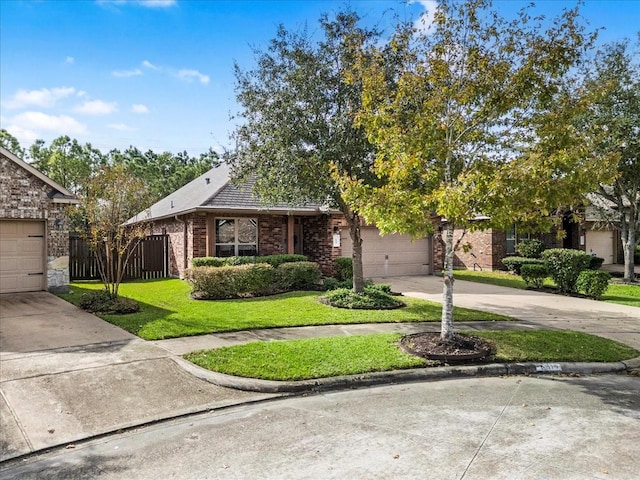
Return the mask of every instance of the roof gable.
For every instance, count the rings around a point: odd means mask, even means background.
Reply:
[[[5,157],[52,188],[55,192],[52,198],[54,203],[78,203],[77,197],[71,192],[50,178],[39,171],[28,163],[21,159],[10,151],[0,145],[0,153]]]

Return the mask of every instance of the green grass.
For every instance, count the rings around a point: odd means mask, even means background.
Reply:
[[[335,308],[317,302],[319,292],[293,292],[272,296],[248,299],[211,301],[196,300],[190,299],[190,287],[187,282],[177,279],[160,279],[125,283],[120,286],[120,295],[137,301],[141,307],[141,312],[123,315],[99,314],[101,318],[145,339],[152,340],[210,333],[251,329],[313,325],[366,323],[440,321],[442,306],[438,303],[404,297],[407,307],[394,310],[352,310]],[[456,307],[455,312],[457,321],[498,320],[513,320],[509,317]],[[59,295],[66,300],[77,305],[83,293],[103,288],[99,282],[75,282],[71,284],[71,293]]]
[[[526,289],[526,284],[520,276],[514,275],[506,272],[496,271],[482,271],[456,270],[454,273],[454,278],[462,280],[495,285],[513,288]],[[640,285],[628,285],[616,283],[610,283],[608,289],[600,300],[608,302],[640,307]],[[556,287],[552,280],[546,279],[544,285],[548,287]]]
[[[212,350],[195,352],[185,355],[186,359],[204,368],[237,376],[275,380],[298,380],[418,367],[424,366],[424,362],[419,358],[405,353],[395,345],[401,336],[397,334],[380,334],[376,335],[306,339],[289,341],[257,342]]]
[[[286,381],[318,378],[422,367],[426,365],[422,359],[404,353],[398,346],[401,334],[377,334],[373,335],[323,338],[286,341],[258,342],[210,350],[198,351],[185,355],[186,359],[206,369],[242,377]],[[539,331],[494,331],[472,332],[491,341],[496,347],[496,360],[501,362],[524,361],[610,362],[628,359],[640,354],[634,349],[608,339],[577,332],[549,330]]]

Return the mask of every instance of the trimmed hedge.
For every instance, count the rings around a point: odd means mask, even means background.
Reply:
[[[274,291],[275,270],[271,265],[264,263],[218,267],[208,266],[196,267],[187,271],[187,277],[192,286],[194,296],[200,299],[226,299],[252,295],[257,296],[269,294]]]
[[[519,275],[521,274],[521,270],[523,265],[527,265],[534,264],[539,265],[544,264],[544,261],[540,259],[523,257],[514,256],[508,257],[501,259],[504,266],[512,273]]]
[[[258,256],[243,256],[221,257],[204,257],[194,258],[192,261],[192,267],[202,267],[207,266],[212,267],[235,266],[239,265],[265,263],[270,265],[273,267],[277,267],[284,263],[299,262],[303,262],[308,260],[306,256],[297,254],[276,254],[278,255]]]
[[[546,265],[542,264],[523,264],[521,270],[521,275],[528,287],[535,288],[540,288],[544,285],[544,281],[548,276],[548,271]]]
[[[604,294],[608,287],[611,276],[608,272],[597,270],[583,270],[579,275],[576,284],[578,291],[591,298],[598,299]]]
[[[353,275],[353,270],[352,259],[347,257],[339,257],[341,258],[336,258],[335,262],[336,274],[336,278],[340,281],[344,281],[352,279]]]
[[[527,239],[522,241],[516,245],[516,250],[518,254],[522,257],[529,258],[533,258],[537,259],[540,258],[542,253],[545,249],[545,245],[541,240],[537,239]]]
[[[543,252],[542,256],[546,263],[550,275],[558,287],[561,293],[577,293],[576,283],[581,271],[588,269],[592,258],[590,255],[581,250],[569,249],[550,249]]]
[[[317,288],[321,279],[321,272],[317,263],[305,261],[285,263],[278,266],[276,270],[276,283],[278,288],[285,290],[296,290]]]

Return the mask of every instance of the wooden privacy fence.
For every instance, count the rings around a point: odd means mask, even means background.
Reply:
[[[124,279],[143,279],[164,278],[169,276],[169,239],[167,235],[149,235],[132,247],[133,251],[125,268]],[[87,280],[100,279],[96,255],[89,247],[88,243],[79,236],[70,236],[70,280]]]

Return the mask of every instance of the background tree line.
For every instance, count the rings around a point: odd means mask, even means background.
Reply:
[[[17,139],[3,128],[0,132],[0,144],[32,165],[47,176],[75,194],[82,196],[88,193],[87,189],[92,179],[100,174],[101,170],[107,167],[121,167],[127,174],[140,180],[147,191],[147,207],[171,193],[207,171],[220,161],[217,153],[211,149],[198,156],[191,156],[185,151],[176,153],[168,152],[157,153],[151,150],[144,152],[133,146],[123,150],[113,149],[105,154],[88,142],[83,144],[65,135],[54,139],[48,145],[44,140],[38,139],[29,148],[23,148]]]

